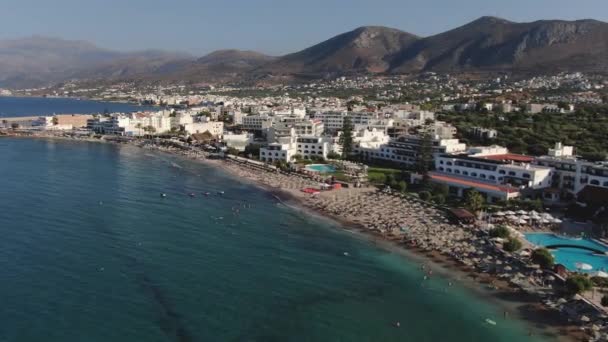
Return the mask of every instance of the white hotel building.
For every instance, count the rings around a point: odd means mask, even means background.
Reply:
[[[417,136],[409,135],[392,139],[387,143],[377,146],[370,147],[360,143],[356,143],[352,151],[366,161],[386,161],[398,164],[413,165],[416,163],[417,157],[421,144],[421,138]],[[434,138],[432,144],[433,154],[463,152],[466,150],[466,144],[462,143],[457,139],[442,139]]]
[[[494,202],[498,200],[506,200],[518,197],[522,192],[532,194],[537,191],[551,187],[554,168],[530,164],[535,159],[532,157],[508,153],[506,148],[493,146],[489,147],[478,147],[469,149],[467,153],[457,154],[440,154],[435,156],[435,171],[429,174],[433,182],[449,185],[451,193],[461,196],[466,189],[473,188],[484,194],[489,202]]]
[[[556,143],[555,147],[549,150],[548,156],[536,157],[535,163],[540,166],[551,167],[555,169],[553,180],[553,186],[565,192],[575,194],[582,190],[586,185],[608,188],[608,162],[591,162],[577,158],[574,154],[574,149],[570,146],[564,146],[560,143]]]

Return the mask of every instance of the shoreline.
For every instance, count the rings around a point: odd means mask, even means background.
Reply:
[[[372,232],[359,222],[313,207],[306,200],[308,195],[303,193],[299,190],[278,188],[264,183],[259,179],[247,177],[240,173],[236,169],[245,167],[235,162],[202,158],[178,151],[154,147],[143,146],[135,143],[128,143],[127,145],[169,154],[178,157],[212,166],[229,174],[240,181],[249,184],[269,193],[286,206],[306,215],[311,215],[318,219],[326,220],[339,229],[353,233],[355,237],[372,243],[377,247],[391,253],[395,253],[411,262],[415,262],[427,265],[441,276],[453,280],[484,300],[488,300],[493,304],[518,319],[529,325],[531,330],[540,335],[561,341],[579,341],[588,339],[588,334],[579,326],[571,324],[558,312],[542,304],[539,298],[523,291],[496,276],[481,272],[437,251],[431,251],[406,243],[402,240],[392,240],[378,233]],[[101,139],[84,139],[59,136],[9,136],[15,138],[31,138],[79,142],[84,141],[89,142],[122,144]]]

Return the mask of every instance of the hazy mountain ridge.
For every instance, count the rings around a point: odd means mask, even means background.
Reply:
[[[459,27],[430,37],[421,37],[392,28],[377,26],[363,26],[297,52],[278,57],[269,56],[253,51],[219,50],[197,59],[184,54],[154,50],[129,53],[123,53],[100,48],[90,43],[41,37],[0,41],[0,86],[26,86],[71,80],[109,80],[134,79],[149,82],[217,83],[222,82],[309,79],[340,75],[416,73],[428,71],[445,72],[533,72],[542,73],[563,71],[608,72],[608,23],[594,20],[544,20],[527,23],[517,23],[494,17],[483,17]]]

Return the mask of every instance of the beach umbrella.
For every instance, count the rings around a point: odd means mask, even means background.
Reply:
[[[504,212],[500,211],[493,214],[495,216],[505,216],[506,214]]]
[[[516,213],[512,211],[507,211],[506,210],[505,215],[515,215]]]
[[[504,270],[507,271],[511,271],[512,269],[512,267],[507,265],[507,266],[504,267]]]
[[[598,271],[593,274],[593,276],[603,278],[608,278],[608,273],[602,271]]]
[[[551,221],[554,223],[558,223],[556,224],[562,223],[562,220],[558,219],[559,218],[555,218]]]
[[[544,219],[544,218],[540,220],[540,223],[546,224],[551,222],[550,221],[546,219]]]
[[[527,220],[526,220],[522,218],[518,220],[517,223],[519,224],[523,224],[527,223]]]
[[[526,215],[522,215],[521,217],[520,215],[520,219],[529,220],[530,218],[530,217]]]
[[[553,216],[547,213],[543,213],[542,215],[541,213],[541,217],[544,219],[550,220],[553,219]]]
[[[578,263],[575,263],[576,268],[582,270],[588,270],[586,271],[593,269],[593,266],[589,264],[580,262],[576,262]]]
[[[520,210],[516,212],[518,215],[526,215],[527,213],[527,212],[523,210]]]
[[[511,215],[507,217],[508,219],[512,221],[516,221],[520,219],[518,217],[514,215]]]
[[[539,213],[534,210],[533,210],[529,212],[529,215],[538,215]]]

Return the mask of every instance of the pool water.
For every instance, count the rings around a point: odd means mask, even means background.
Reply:
[[[306,170],[322,173],[335,173],[336,171],[335,167],[331,165],[327,164],[311,164],[306,166]]]
[[[524,236],[530,242],[539,246],[567,245],[573,247],[561,247],[550,250],[555,258],[556,263],[563,264],[569,271],[577,271],[591,273],[608,270],[608,256],[604,255],[600,255],[588,250],[576,247],[584,247],[607,252],[608,247],[600,243],[590,239],[574,238],[561,237],[550,233],[529,233]],[[594,267],[590,270],[579,270],[576,266],[577,263],[585,263]]]

